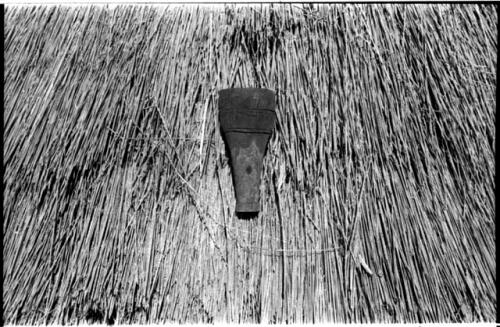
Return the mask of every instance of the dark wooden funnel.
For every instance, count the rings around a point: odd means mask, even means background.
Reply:
[[[260,207],[260,183],[263,160],[267,145],[274,128],[276,119],[275,106],[275,95],[273,91],[267,89],[251,88],[233,88],[219,91],[219,120],[223,136],[230,153],[232,170],[236,199],[236,211],[241,213],[258,212]]]

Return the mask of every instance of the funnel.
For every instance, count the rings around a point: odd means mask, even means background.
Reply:
[[[243,213],[258,212],[260,207],[260,185],[264,154],[270,137],[273,131],[276,119],[275,106],[275,95],[273,91],[267,89],[251,88],[234,88],[219,91],[219,118],[222,134],[230,154],[234,186],[236,198],[236,212]]]

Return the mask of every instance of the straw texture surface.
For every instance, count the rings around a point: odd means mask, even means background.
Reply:
[[[7,7],[5,32],[4,191],[4,269],[3,318],[6,323],[37,324],[41,323],[275,322],[451,322],[494,321],[496,309],[495,278],[495,106],[498,13],[493,5],[255,5],[251,6],[119,7]],[[237,219],[234,212],[235,200],[228,157],[218,128],[218,90],[231,87],[263,87],[276,91],[277,126],[269,144],[262,173],[261,212],[256,220]]]

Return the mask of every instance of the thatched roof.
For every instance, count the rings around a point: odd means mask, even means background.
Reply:
[[[407,322],[494,321],[496,306],[494,192],[497,32],[498,15],[493,5],[306,5],[245,6],[129,7],[7,7],[5,35],[4,190],[4,317],[6,323],[147,322],[222,322]],[[229,87],[264,87],[277,91],[277,125],[265,158],[261,189],[261,212],[257,219],[243,220],[234,215],[234,195],[230,169],[218,125],[218,90]]]

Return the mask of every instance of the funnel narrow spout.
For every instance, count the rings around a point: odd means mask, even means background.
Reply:
[[[275,106],[275,95],[273,91],[265,89],[249,88],[240,88],[238,89],[227,89],[219,91],[219,118],[222,134],[230,153],[232,173],[236,199],[236,212],[246,213],[260,211],[260,186],[263,161],[268,142],[274,129],[276,119]]]

